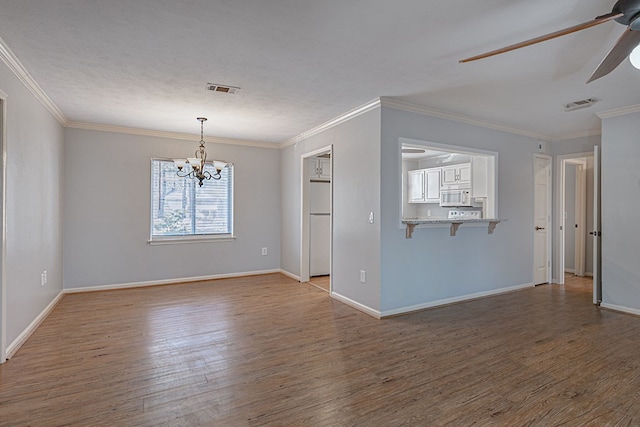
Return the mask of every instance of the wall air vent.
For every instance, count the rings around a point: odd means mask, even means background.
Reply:
[[[233,94],[237,93],[240,89],[239,87],[229,86],[212,83],[207,83],[206,86],[206,90],[231,94]]]
[[[573,111],[580,109],[587,108],[594,104],[594,103],[598,101],[597,99],[593,98],[590,98],[577,101],[576,101],[565,104],[564,108],[566,112]]]

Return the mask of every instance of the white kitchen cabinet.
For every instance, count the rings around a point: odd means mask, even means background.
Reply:
[[[445,166],[442,167],[441,176],[441,187],[447,189],[456,189],[469,188],[471,185],[471,163],[466,163],[464,164]]]
[[[441,173],[441,168],[432,168],[430,169],[426,169],[425,174],[426,181],[425,186],[426,190],[425,193],[425,203],[440,203]]]
[[[414,170],[408,171],[408,203],[425,203],[426,194],[425,183],[426,178],[424,168],[419,170]]]
[[[309,178],[312,180],[330,181],[331,177],[331,162],[330,158],[309,158]]]
[[[408,203],[439,203],[440,199],[441,173],[441,168],[433,168],[429,169],[423,169],[408,171]]]

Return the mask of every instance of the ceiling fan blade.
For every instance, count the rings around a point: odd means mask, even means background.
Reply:
[[[633,49],[640,44],[640,31],[631,30],[631,25],[625,31],[619,38],[614,46],[592,74],[587,83],[591,82],[608,74],[616,68],[623,60],[627,58]]]
[[[482,59],[528,46],[583,30],[612,20],[624,16],[624,13],[616,12],[612,12],[607,14],[599,16],[592,20],[587,22],[570,27],[541,36],[518,43],[482,54],[461,60],[458,62],[463,63]]]

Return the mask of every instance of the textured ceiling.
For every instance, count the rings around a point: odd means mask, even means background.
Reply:
[[[280,143],[381,96],[480,119],[555,138],[599,130],[600,122],[595,113],[640,103],[640,73],[626,61],[612,74],[587,85],[586,80],[625,28],[613,22],[527,48],[472,63],[458,64],[459,59],[592,19],[611,10],[614,2],[595,0],[439,0],[313,0],[119,0],[97,1],[75,0],[0,0],[0,36],[68,121],[185,133],[198,133],[197,116],[207,116],[205,135],[275,143]],[[589,109],[565,113],[562,106],[568,102],[592,97],[601,100]],[[207,92],[204,85],[209,82],[242,87],[236,95]]]

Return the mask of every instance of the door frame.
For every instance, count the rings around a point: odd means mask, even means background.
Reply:
[[[601,146],[595,144],[593,152],[594,183],[593,204],[593,227],[590,233],[593,237],[593,304],[600,305],[602,301],[602,251],[601,228],[602,223],[601,198],[601,180],[602,174],[601,161],[602,155]]]
[[[309,164],[308,159],[322,154],[330,154],[331,181],[330,188],[331,200],[330,211],[331,215],[330,228],[330,288],[329,292],[331,293],[333,280],[332,275],[332,258],[333,252],[332,248],[333,240],[332,236],[333,228],[333,186],[334,182],[333,171],[333,145],[329,145],[300,155],[301,166],[300,168],[301,174],[300,178],[301,186],[301,201],[300,257],[300,282],[308,282],[310,279],[310,247],[309,238],[310,228],[309,213],[310,209],[309,202],[310,189],[309,170]]]
[[[554,283],[561,284],[565,283],[564,277],[565,263],[565,246],[564,213],[566,210],[565,202],[566,198],[565,189],[566,191],[566,166],[569,164],[579,164],[583,166],[583,172],[580,178],[583,182],[581,208],[582,206],[581,220],[584,224],[584,229],[586,233],[586,212],[587,208],[586,203],[587,199],[586,194],[586,189],[587,185],[586,174],[587,161],[589,157],[593,157],[593,152],[584,152],[574,154],[560,155],[556,157],[556,163],[558,179],[556,182],[556,193],[555,224],[554,231],[557,231],[555,241],[556,266],[559,267],[555,270],[557,276],[554,280]],[[583,235],[582,244],[582,252],[583,264],[586,257],[586,237]],[[578,175],[575,180],[578,181]]]
[[[7,128],[6,124],[7,110],[7,94],[0,90],[0,127],[0,148],[2,165],[0,171],[0,240],[0,323],[0,364],[4,363],[7,359],[7,332],[7,296],[8,292],[7,285],[7,264],[6,255],[7,251],[6,220],[6,194],[7,170],[6,166],[7,154],[6,146],[7,136]]]
[[[547,216],[546,227],[547,231],[546,236],[546,256],[547,270],[546,283],[552,283],[552,272],[553,268],[552,257],[552,244],[551,244],[553,232],[551,225],[552,223],[552,207],[553,159],[550,155],[539,153],[535,153],[533,157],[532,168],[533,178],[532,176],[533,191],[532,198],[534,222],[532,226],[533,238],[533,256],[532,281],[535,286],[536,268],[535,256],[536,258],[535,247],[535,193],[536,167],[536,159],[543,159],[548,161],[549,172],[546,199],[547,203]]]

